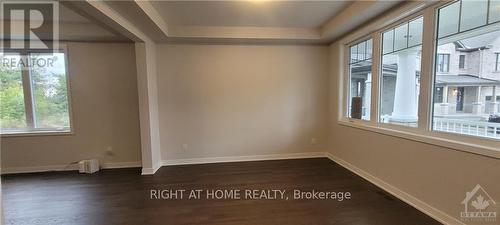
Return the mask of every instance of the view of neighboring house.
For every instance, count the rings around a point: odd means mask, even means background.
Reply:
[[[491,115],[499,112],[500,90],[500,31],[499,31],[475,37],[440,45],[437,50],[435,87],[434,98],[435,115],[454,115],[458,117],[463,116],[475,116],[482,117]]]
[[[452,40],[447,43],[439,45],[437,50],[435,70],[436,69],[434,97],[434,114],[436,118],[448,118],[478,121],[487,121],[489,116],[500,112],[500,31],[498,31],[467,39]],[[381,91],[380,113],[382,121],[390,119],[393,113],[398,66],[398,55],[390,54],[384,56],[382,71],[383,77]],[[351,96],[369,99],[367,95],[371,89],[371,61],[365,61],[351,65]],[[415,89],[414,98],[418,103],[418,95],[420,87],[420,57],[421,51],[419,47],[405,51],[417,51],[416,58]],[[369,101],[363,101],[362,119],[369,119]],[[416,125],[416,121],[406,121],[405,125]],[[404,93],[408,96],[413,93]]]

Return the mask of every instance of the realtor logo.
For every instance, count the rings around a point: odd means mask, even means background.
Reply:
[[[467,221],[488,221],[486,222],[496,221],[496,213],[494,210],[490,210],[496,203],[486,191],[478,184],[477,184],[472,191],[466,192],[465,197],[461,204],[463,204],[465,211],[461,212],[461,216],[462,220]]]
[[[58,2],[52,1],[25,1],[21,2],[17,1],[13,2],[6,2],[2,1],[0,11],[2,19],[0,32],[2,37],[1,46],[4,51],[13,50],[42,49],[57,49],[57,42],[59,33],[58,22],[59,13]]]

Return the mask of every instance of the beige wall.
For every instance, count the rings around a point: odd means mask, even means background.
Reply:
[[[242,45],[175,45],[165,44],[158,47],[158,77],[161,143],[163,160],[214,157],[296,153],[325,151],[326,136],[328,72],[328,48],[317,46]],[[318,144],[310,145],[311,138],[317,138]]]
[[[69,72],[72,100],[74,135],[64,136],[2,137],[1,142],[1,151],[2,169],[12,169],[16,167],[36,167],[65,165],[78,160],[89,158],[98,158],[106,163],[139,162],[141,153],[140,144],[137,85],[134,44],[118,43],[67,43]],[[108,147],[112,147],[113,155],[105,154]]]
[[[483,156],[413,141],[354,128],[344,126],[337,124],[338,91],[340,87],[338,82],[339,72],[339,45],[336,43],[331,46],[330,69],[330,104],[331,108],[330,121],[330,151],[333,155],[346,161],[393,186],[456,218],[460,217],[459,211],[463,211],[463,207],[460,203],[465,197],[465,193],[480,183],[498,203],[500,199],[500,160]]]

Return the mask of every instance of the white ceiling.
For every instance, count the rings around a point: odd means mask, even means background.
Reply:
[[[323,1],[284,1],[262,0],[216,1],[209,0],[203,1],[185,1],[155,0],[151,1],[135,0],[123,1],[60,1],[60,34],[62,40],[107,41],[143,41],[148,39],[157,42],[183,41],[194,42],[222,42],[291,43],[327,44],[346,33],[358,27],[400,3],[402,0],[380,1],[341,1],[337,0]]]
[[[240,26],[263,27],[304,28],[318,28],[326,22],[337,13],[349,5],[352,1],[276,1],[254,0],[252,1],[153,1],[152,3],[160,15],[168,25],[179,26],[226,26],[231,27]]]

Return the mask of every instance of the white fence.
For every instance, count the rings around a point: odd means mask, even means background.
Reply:
[[[470,135],[500,139],[500,123],[495,123],[476,121],[471,121],[456,119],[434,118],[433,126],[434,130],[441,131]]]

